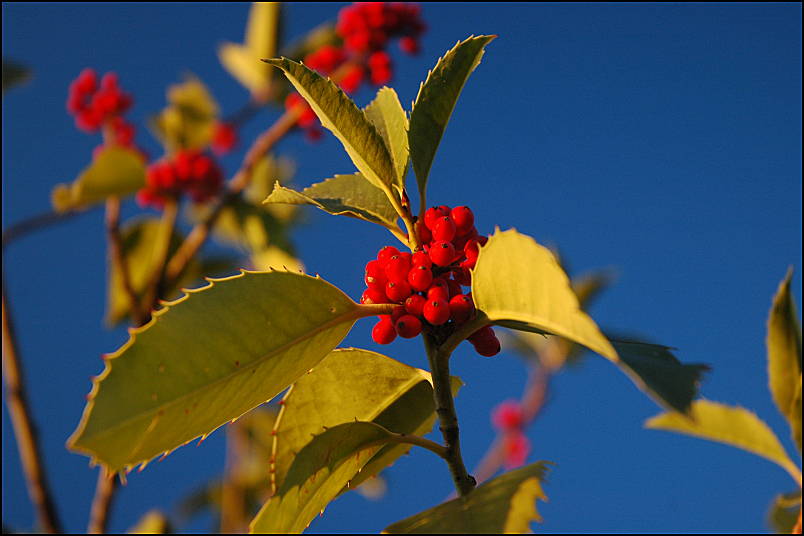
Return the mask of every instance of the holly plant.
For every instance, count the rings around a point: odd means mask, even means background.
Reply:
[[[323,126],[339,140],[356,168],[298,191],[276,183],[264,204],[313,205],[331,214],[347,216],[385,227],[395,240],[365,264],[366,290],[358,303],[323,278],[291,270],[248,271],[218,279],[166,303],[116,351],[104,356],[105,370],[95,378],[81,422],[69,441],[69,449],[88,455],[111,475],[126,473],[234,421],[285,392],[272,427],[269,479],[271,494],[249,526],[253,532],[301,532],[333,499],[364,482],[415,446],[444,459],[458,497],[387,527],[385,532],[527,532],[538,517],[536,499],[546,499],[542,486],[549,464],[541,461],[506,473],[479,485],[463,464],[454,395],[472,396],[450,372],[450,355],[466,339],[480,356],[491,357],[501,350],[494,326],[575,342],[613,362],[664,408],[688,413],[704,366],[681,364],[665,347],[608,339],[584,311],[555,255],[534,239],[513,229],[488,231],[492,223],[475,221],[471,207],[436,204],[428,209],[427,186],[435,154],[462,89],[495,36],[482,34],[458,42],[430,71],[409,111],[403,108],[394,90],[384,86],[363,110],[332,80],[289,58],[264,59],[265,65],[280,69]],[[371,335],[378,344],[390,344],[397,337],[422,339],[425,354],[418,369],[371,350],[337,347],[357,321],[377,316]],[[411,196],[406,178],[412,166],[418,195]],[[443,442],[426,439],[437,419]],[[189,169],[201,169],[203,165],[190,162]]]

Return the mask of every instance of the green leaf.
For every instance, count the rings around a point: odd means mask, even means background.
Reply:
[[[801,489],[793,492],[777,495],[770,507],[767,514],[767,519],[768,523],[775,533],[791,534],[796,523],[801,509]]]
[[[498,230],[481,249],[472,276],[472,292],[476,306],[492,322],[508,328],[559,335],[584,346],[616,362],[620,361],[614,349],[589,316],[581,310],[578,300],[570,286],[569,279],[560,267],[552,253],[529,237],[512,230],[502,232]]]
[[[131,149],[115,146],[111,146],[103,149],[93,161],[91,165],[83,170],[77,179],[72,184],[57,184],[52,191],[52,204],[57,213],[82,208],[105,201],[109,197],[123,197],[133,194],[145,185],[145,164],[141,155]]]
[[[2,64],[2,91],[3,93],[10,88],[27,82],[31,77],[31,71],[25,66],[13,60],[3,59]]]
[[[273,438],[272,488],[276,489],[281,486],[295,455],[315,436],[326,428],[353,421],[373,421],[393,432],[422,435],[421,427],[429,433],[434,421],[434,410],[432,380],[428,372],[404,364],[384,355],[362,349],[338,349],[333,351],[291,387],[283,399],[281,414],[276,422]],[[384,459],[384,465],[378,467],[374,474],[391,463],[410,447],[398,446],[396,457]],[[460,381],[453,377],[453,386],[456,392]]]
[[[219,110],[218,105],[201,80],[193,75],[188,75],[183,83],[170,86],[167,93],[167,100],[169,104],[159,115],[152,119],[151,126],[154,133],[169,153],[182,149],[202,149],[208,146],[212,140]]]
[[[387,226],[394,227],[398,216],[384,192],[370,183],[359,173],[348,175],[338,175],[334,177],[312,185],[299,192],[282,186],[277,182],[272,193],[264,200],[265,204],[278,203],[300,205],[307,204],[315,206],[333,215],[344,215]]]
[[[700,364],[682,364],[671,352],[669,347],[637,341],[621,341],[611,340],[620,358],[618,364],[642,390],[649,394],[658,403],[669,410],[674,410],[684,413],[688,412],[693,401],[697,394],[702,375],[710,367]]]
[[[278,493],[270,498],[251,523],[250,532],[255,533],[301,533],[309,524],[328,504],[381,446],[392,439],[392,434],[377,424],[358,421],[335,426],[314,437],[296,456]]]
[[[409,137],[410,154],[420,193],[420,199],[424,201],[428,176],[436,152],[458,98],[469,76],[480,62],[486,45],[497,36],[473,36],[458,43],[442,57],[421,85],[410,115]]]
[[[798,386],[791,407],[790,413],[792,417],[790,421],[792,438],[797,446],[800,454],[802,450],[802,390],[802,377],[799,376]]]
[[[337,288],[321,279],[290,272],[244,272],[239,275],[211,281],[208,286],[190,291],[181,299],[165,304],[144,327],[132,330],[130,340],[113,354],[106,356],[106,369],[95,379],[81,422],[68,443],[69,448],[87,454],[113,471],[134,466],[162,453],[167,453],[198,436],[205,436],[220,426],[275,396],[324,358],[343,338],[357,319],[372,313],[371,308],[357,305]]]
[[[706,400],[698,400],[691,405],[690,417],[674,412],[661,414],[646,421],[645,427],[655,429],[661,429],[689,435],[727,444],[747,451],[769,460],[779,465],[789,472],[800,485],[801,481],[801,473],[790,459],[776,436],[767,424],[750,411],[740,407],[732,406]]]
[[[393,161],[396,172],[396,179],[394,184],[400,194],[405,188],[405,178],[409,157],[408,136],[407,138],[408,119],[396,93],[392,88],[384,87],[378,91],[376,98],[363,110],[366,116],[383,138]]]
[[[252,6],[249,16],[243,45],[232,43],[223,43],[218,50],[219,60],[226,70],[244,86],[254,94],[265,91],[270,85],[273,69],[261,62],[261,58],[275,56],[279,37],[280,3],[276,2],[254,2]]]
[[[172,532],[168,518],[159,510],[155,509],[147,512],[140,519],[137,524],[127,531],[128,534],[167,534]]]
[[[801,381],[802,361],[801,329],[798,320],[795,303],[790,288],[793,271],[791,267],[781,283],[774,297],[768,321],[767,334],[768,362],[768,371],[771,394],[780,412],[785,416],[792,426],[794,421],[801,421],[801,412],[795,413],[794,400]]]
[[[434,534],[445,533],[459,534],[530,533],[532,521],[542,521],[535,507],[536,500],[547,501],[541,485],[546,472],[545,462],[539,462],[499,476],[482,484],[466,496],[457,498],[393,524],[386,528],[383,533],[395,534],[410,533]]]
[[[310,105],[317,115],[323,126],[331,131],[339,139],[358,170],[371,183],[385,192],[390,198],[394,195],[390,187],[396,183],[396,172],[393,160],[382,137],[363,111],[358,108],[354,103],[336,84],[301,64],[285,58],[263,60],[281,69],[295,88]]]

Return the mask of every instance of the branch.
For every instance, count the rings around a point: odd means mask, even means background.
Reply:
[[[145,318],[139,298],[132,285],[128,263],[125,257],[119,225],[120,207],[120,202],[118,198],[112,197],[106,201],[106,225],[109,254],[112,270],[120,274],[123,287],[129,299],[129,308],[134,325],[141,325],[145,323]]]
[[[11,225],[3,231],[2,238],[3,249],[12,242],[34,231],[65,221],[83,213],[80,211],[70,211],[61,213],[50,211],[23,220]]]
[[[463,496],[472,491],[476,485],[476,481],[466,470],[460,450],[458,421],[451,390],[449,370],[449,360],[450,354],[436,346],[430,335],[425,335],[425,346],[432,374],[436,411],[439,418],[440,428],[445,441],[445,453],[443,457],[447,461],[458,495]]]
[[[13,324],[7,305],[5,286],[3,280],[2,297],[2,358],[3,376],[6,387],[6,402],[11,419],[29,494],[36,510],[39,525],[46,533],[57,533],[61,531],[60,523],[41,461],[37,432],[31,416],[24,385],[22,369],[18,357],[14,336]]]
[[[114,474],[109,475],[104,467],[100,467],[95,493],[91,507],[90,516],[87,533],[92,534],[102,534],[107,532],[108,515],[112,504],[117,486],[117,481]]]

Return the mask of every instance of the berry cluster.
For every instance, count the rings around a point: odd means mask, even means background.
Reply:
[[[421,250],[414,253],[401,252],[391,246],[382,247],[376,259],[368,262],[365,271],[365,282],[368,287],[361,298],[361,303],[398,303],[390,315],[382,315],[372,331],[372,337],[378,344],[390,344],[398,335],[404,338],[415,337],[425,330],[447,336],[459,326],[472,318],[476,309],[470,292],[464,293],[462,287],[471,285],[471,269],[475,264],[480,246],[486,243],[487,237],[479,235],[474,225],[474,215],[468,207],[456,207],[438,206],[427,210],[422,221],[416,223],[416,230],[423,245]],[[491,327],[486,325],[468,338],[480,355],[491,357],[500,352],[500,344]]]
[[[335,30],[342,41],[342,46],[326,45],[304,57],[304,64],[325,76],[329,76],[347,63],[346,71],[339,73],[338,84],[347,93],[355,93],[366,79],[376,86],[386,84],[392,79],[393,67],[391,58],[386,49],[392,38],[399,38],[400,49],[407,54],[416,54],[419,50],[419,38],[427,27],[421,19],[419,6],[415,4],[375,2],[356,3],[341,10]],[[312,141],[319,139],[321,135],[316,115],[298,94],[293,93],[284,101],[287,111],[297,106],[305,107],[298,121],[299,126],[305,130],[308,138]]]
[[[98,84],[97,75],[93,69],[86,67],[70,85],[67,103],[67,109],[75,118],[77,128],[90,133],[98,131],[104,125],[113,120],[124,123],[121,116],[130,108],[132,101],[130,95],[122,92],[118,85],[117,75],[112,72],[106,73]],[[133,127],[129,126],[133,131]]]
[[[524,464],[530,449],[530,443],[523,431],[525,419],[521,405],[517,402],[510,400],[502,403],[495,408],[492,415],[492,423],[502,435],[502,443],[504,454],[504,462],[507,469],[513,469]]]
[[[219,167],[210,156],[197,150],[182,150],[177,153],[173,159],[156,162],[148,168],[146,176],[146,186],[138,192],[137,199],[141,206],[150,206],[161,209],[168,200],[177,200],[182,193],[187,193],[194,202],[204,202],[217,194],[223,183],[223,174]]]

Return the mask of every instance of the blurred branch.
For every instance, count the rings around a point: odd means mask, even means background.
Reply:
[[[115,474],[109,475],[105,469],[101,467],[99,473],[95,493],[91,507],[90,516],[87,533],[92,534],[102,534],[107,532],[107,527],[108,517],[114,497],[117,485]]]
[[[44,213],[28,218],[11,225],[4,230],[2,236],[2,243],[3,249],[12,242],[32,232],[48,226],[68,220],[81,213],[80,211],[70,211],[61,213],[49,211]]]
[[[131,283],[130,272],[123,248],[122,239],[119,226],[120,210],[120,199],[113,197],[107,200],[106,205],[106,224],[110,261],[113,271],[116,270],[120,275],[123,287],[129,298],[129,307],[134,324],[138,326],[143,324],[145,320],[140,301]]]
[[[24,385],[22,369],[18,357],[14,336],[13,324],[7,304],[4,280],[2,286],[2,342],[3,350],[2,357],[3,377],[6,387],[6,402],[11,419],[29,494],[37,513],[38,522],[44,532],[51,533],[61,532],[61,527],[42,464],[37,432],[31,416]]]

